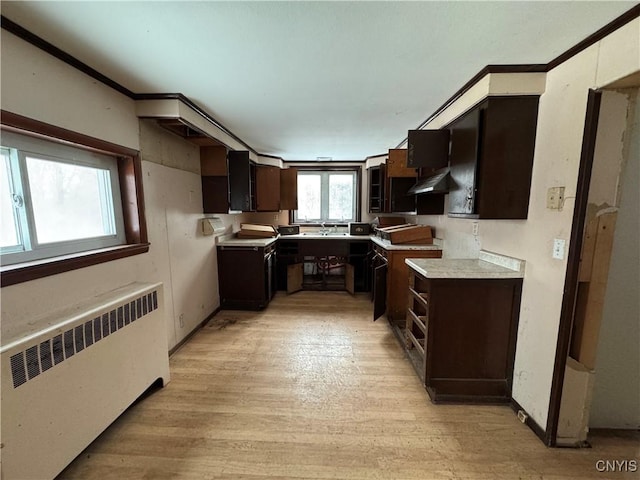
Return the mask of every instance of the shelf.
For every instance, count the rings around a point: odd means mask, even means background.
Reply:
[[[422,358],[423,357],[424,359],[425,353],[424,343],[425,339],[417,339],[410,330],[406,330],[405,333],[407,337],[416,348],[419,352]]]
[[[409,291],[411,295],[413,295],[414,298],[418,300],[421,305],[424,306],[425,310],[428,310],[428,293],[422,293],[418,292],[411,287],[409,287]]]
[[[427,320],[427,316],[419,316],[414,313],[412,309],[408,309],[408,313],[412,319],[413,323],[418,326],[418,327],[426,336],[427,329],[426,324]]]

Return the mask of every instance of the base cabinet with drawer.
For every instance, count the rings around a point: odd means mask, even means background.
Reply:
[[[277,280],[276,275],[276,255],[275,242],[265,247],[223,246],[217,246],[220,303],[222,309],[237,309],[258,310],[266,307],[275,293]]]
[[[428,279],[410,268],[408,303],[405,335],[407,349],[417,371],[434,403],[508,403],[511,398],[512,381],[521,293],[522,279]]]
[[[403,328],[407,309],[407,280],[409,268],[405,262],[405,258],[441,258],[443,250],[419,250],[407,248],[403,249],[399,246],[395,245],[393,249],[374,244],[372,252],[373,256],[371,264],[372,294],[374,305],[374,321],[386,313],[388,321],[393,324]]]

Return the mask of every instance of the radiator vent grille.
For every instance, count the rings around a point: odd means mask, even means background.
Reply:
[[[158,298],[157,291],[153,291],[116,308],[95,318],[55,336],[10,357],[11,369],[14,389],[76,354],[90,347],[97,342],[125,327],[158,308]]]

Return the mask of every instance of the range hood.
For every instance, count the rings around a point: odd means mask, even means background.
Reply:
[[[450,176],[449,173],[450,171],[449,166],[436,171],[430,175],[419,179],[417,183],[408,190],[408,194],[423,194],[430,193],[434,194],[439,193],[448,193],[449,189],[449,184],[448,180]]]

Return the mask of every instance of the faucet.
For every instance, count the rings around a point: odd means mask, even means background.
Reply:
[[[325,226],[325,222],[322,222],[321,225],[320,233],[323,235],[327,235],[327,230]]]

